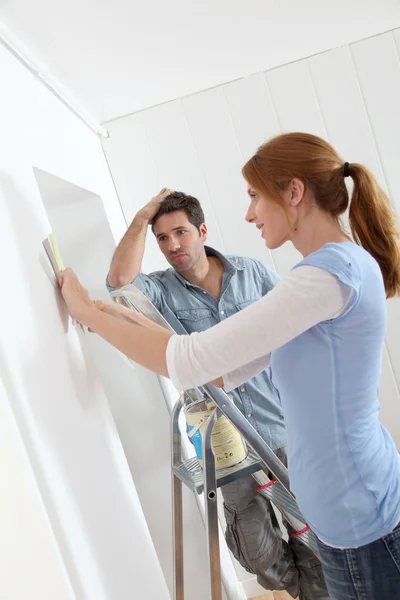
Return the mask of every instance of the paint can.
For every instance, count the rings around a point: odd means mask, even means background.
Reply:
[[[247,456],[247,448],[241,436],[230,421],[223,414],[218,420],[214,426],[211,438],[212,448],[215,458],[215,465],[217,470],[234,466],[243,461]],[[205,394],[202,396],[198,390],[190,390],[190,394],[185,394],[185,401],[184,412],[188,428],[188,435],[194,446],[200,465],[203,466],[203,459],[202,444],[205,424],[210,416],[216,408],[215,403]]]

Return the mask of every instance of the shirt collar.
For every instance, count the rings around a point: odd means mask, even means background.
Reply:
[[[235,263],[222,254],[218,251],[211,247],[205,245],[204,247],[207,256],[215,256],[220,259],[224,266],[224,272],[230,274],[232,277],[236,271],[240,271],[244,269],[244,266],[239,264]],[[175,276],[187,287],[199,287],[192,284],[188,281],[181,275],[175,270]]]
[[[207,256],[217,256],[221,260],[224,265],[225,271],[231,271],[233,272],[239,270],[243,270],[244,266],[230,260],[225,256],[213,248],[205,245],[205,251]]]

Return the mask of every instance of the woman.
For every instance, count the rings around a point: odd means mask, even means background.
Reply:
[[[68,269],[62,276],[62,291],[72,316],[106,339],[133,360],[156,372],[170,377],[178,388],[186,389],[215,380],[229,392],[270,364],[273,383],[280,393],[288,432],[289,473],[293,492],[305,517],[319,539],[321,559],[330,595],[335,600],[359,599],[378,600],[400,597],[400,470],[395,444],[378,420],[378,393],[386,319],[385,297],[398,296],[400,289],[400,263],[399,236],[394,213],[389,200],[363,165],[345,163],[327,142],[310,134],[292,133],[276,137],[261,147],[243,168],[251,202],[245,219],[257,226],[268,248],[275,249],[290,240],[305,258],[265,298],[207,331],[186,336],[178,336],[148,324],[144,318],[106,303],[92,303],[73,273]],[[355,244],[342,228],[338,218],[349,207],[349,198],[345,182],[348,175],[354,181],[349,210],[350,227]]]

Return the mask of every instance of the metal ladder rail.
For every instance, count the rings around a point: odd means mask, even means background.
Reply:
[[[222,587],[221,566],[219,542],[219,527],[217,497],[217,482],[215,462],[211,439],[213,428],[218,419],[222,414],[218,407],[210,416],[205,426],[203,438],[203,463],[205,510],[206,517],[205,521],[209,568],[209,587],[211,600],[222,600]],[[184,562],[183,529],[182,481],[172,467],[172,495],[173,517],[173,558],[174,580],[173,600],[185,600],[184,585]],[[179,426],[179,416],[184,404],[182,395],[175,405],[173,410],[171,424],[171,460],[172,466],[179,464],[182,459],[181,433]]]
[[[204,388],[211,397],[222,414],[226,416],[239,432],[247,443],[253,448],[264,464],[266,469],[274,475],[275,479],[271,481],[264,472],[260,471],[252,475],[259,482],[258,491],[270,499],[286,518],[297,533],[297,537],[318,556],[318,544],[315,534],[311,531],[298,506],[295,498],[290,489],[288,470],[245,417],[229,398],[223,390],[207,383]]]

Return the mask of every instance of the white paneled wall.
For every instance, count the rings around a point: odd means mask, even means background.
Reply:
[[[186,117],[180,101],[165,104],[153,110],[149,110],[142,113],[142,118],[152,150],[154,160],[157,166],[159,178],[163,185],[174,188],[178,183],[181,190],[190,189],[192,195],[202,198],[203,207],[208,216],[208,223],[210,235],[220,247],[224,247],[224,240],[221,234],[210,197],[207,182],[202,171],[192,134],[188,127]],[[165,122],[168,122],[170,127],[169,131],[165,130]]]
[[[279,68],[266,73],[266,77],[271,93],[275,110],[281,130],[285,132],[294,130],[305,131],[321,136],[325,136],[326,132],[316,99],[313,82],[310,73],[307,60],[303,60]]]
[[[362,94],[375,142],[375,150],[380,160],[387,188],[391,197],[396,203],[400,214],[400,181],[398,176],[399,172],[400,128],[400,29],[395,32],[369,39],[362,44],[358,43],[353,45],[351,50]],[[398,298],[388,302],[389,314],[389,325],[387,333],[387,348],[393,371],[398,387],[400,387],[400,302]],[[392,413],[392,418],[396,419],[399,428],[399,416]],[[368,60],[368,56],[373,56],[373,60]]]
[[[210,231],[209,243],[226,252],[249,255],[263,260],[284,276],[300,256],[290,244],[272,253],[266,249],[254,230],[243,221],[247,205],[245,182],[240,174],[243,164],[262,142],[280,131],[301,130],[317,134],[329,140],[349,162],[363,162],[372,170],[390,194],[400,213],[399,144],[400,136],[400,29],[373,38],[326,52],[267,72],[261,73],[138,113],[109,124],[110,138],[104,142],[104,147],[127,220],[164,185],[195,195],[203,202]],[[389,319],[381,388],[382,418],[400,446],[400,300],[391,300],[389,304]],[[164,264],[154,243],[150,242],[144,267],[151,270]]]
[[[248,160],[254,154],[254,150],[263,139],[267,139],[279,133],[280,129],[276,113],[273,106],[270,92],[264,74],[260,73],[247,78],[235,81],[224,86],[223,88],[240,150],[244,161]]]

